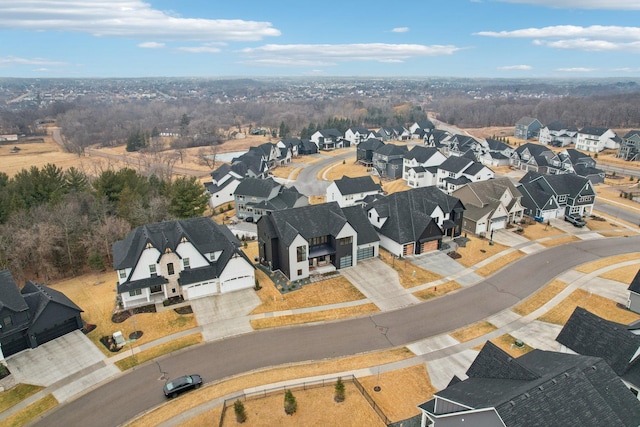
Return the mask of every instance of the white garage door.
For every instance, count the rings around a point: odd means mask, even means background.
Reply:
[[[202,283],[185,286],[182,288],[184,300],[188,300],[211,295],[215,294],[217,291],[215,282],[206,282]]]
[[[493,230],[497,230],[504,229],[506,226],[506,219],[502,219],[500,220],[491,222],[491,229]]]
[[[244,289],[250,288],[255,286],[255,280],[254,276],[242,276],[225,281],[221,283],[221,293],[224,293]]]

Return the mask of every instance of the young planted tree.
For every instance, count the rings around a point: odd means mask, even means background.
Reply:
[[[297,402],[295,397],[291,391],[292,390],[286,390],[284,398],[284,409],[286,414],[289,415],[293,415],[297,410]]]
[[[345,386],[340,377],[339,377],[335,385],[335,388],[334,401],[338,403],[343,402],[345,399]]]
[[[243,423],[247,420],[247,415],[243,404],[239,399],[234,402],[234,412],[236,417],[236,421],[239,423]]]

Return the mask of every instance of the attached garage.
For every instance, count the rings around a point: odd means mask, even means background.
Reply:
[[[35,334],[35,338],[38,346],[55,339],[68,333],[72,332],[78,328],[77,322],[76,318],[71,318],[64,322],[59,325],[55,325],[52,327]]]
[[[507,217],[506,216],[504,217],[500,217],[491,219],[490,231],[491,230],[498,230],[506,228]]]
[[[403,256],[407,256],[415,254],[414,253],[414,243],[411,243],[403,245]]]
[[[186,285],[182,287],[182,292],[184,300],[189,300],[197,298],[216,294],[218,292],[217,287],[217,281],[208,281],[206,282],[198,283],[194,284]]]
[[[1,342],[1,350],[4,357],[7,357],[29,348],[30,348],[29,341],[25,335],[17,335],[9,338],[13,338],[12,340],[8,339]]]
[[[424,242],[421,245],[421,253],[431,252],[432,251],[436,251],[438,248],[438,242],[439,241],[435,240],[434,241]]]
[[[350,255],[342,257],[341,256],[339,263],[339,267],[340,269],[350,267],[353,265],[352,256]]]
[[[373,246],[370,247],[362,248],[357,249],[357,259],[358,261],[374,257],[375,255],[375,251]]]
[[[255,286],[255,275],[247,275],[245,276],[241,276],[235,277],[225,281],[221,282],[220,289],[221,287],[221,293],[223,293],[245,289],[250,288]]]

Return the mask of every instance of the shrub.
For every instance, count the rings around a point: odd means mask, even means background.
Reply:
[[[96,252],[92,252],[88,258],[87,262],[88,262],[89,267],[94,270],[103,271],[105,270],[105,265],[103,257],[98,253]]]
[[[340,377],[339,377],[335,385],[335,388],[334,401],[338,403],[343,402],[345,399],[345,386]]]
[[[234,403],[234,410],[237,422],[239,423],[243,423],[246,421],[247,417],[245,409],[243,404],[240,400],[236,400]]]
[[[291,390],[286,390],[284,398],[284,409],[286,414],[289,415],[293,415],[297,410],[297,402]]]

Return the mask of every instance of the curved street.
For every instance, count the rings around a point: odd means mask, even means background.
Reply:
[[[512,306],[533,293],[562,273],[578,265],[605,257],[638,251],[640,247],[640,236],[581,241],[555,247],[524,257],[478,284],[436,299],[394,311],[341,321],[264,330],[200,345],[177,352],[123,373],[117,378],[82,395],[73,401],[59,407],[34,424],[42,426],[57,425],[75,426],[86,425],[89,419],[92,426],[108,426],[119,425],[164,401],[162,370],[172,377],[186,373],[199,373],[208,382],[258,369],[291,363],[339,357],[401,346],[477,322]]]

